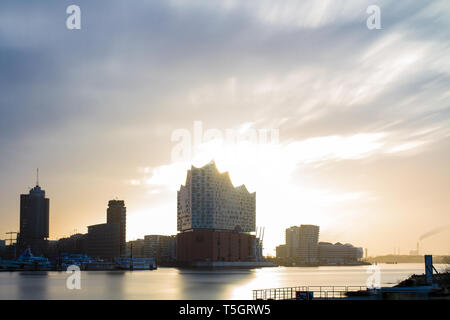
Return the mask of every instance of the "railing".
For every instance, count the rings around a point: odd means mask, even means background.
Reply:
[[[300,291],[305,292],[312,292],[314,299],[335,299],[342,298],[346,297],[346,292],[364,291],[368,289],[363,286],[300,286],[298,287],[289,287],[281,288],[263,289],[253,290],[253,299],[256,300],[283,300],[296,299],[296,292]]]

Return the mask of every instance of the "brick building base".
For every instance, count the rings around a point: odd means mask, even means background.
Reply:
[[[198,261],[253,261],[255,258],[254,245],[256,236],[242,233],[219,231],[191,231],[177,234],[177,259],[179,264],[187,264]]]

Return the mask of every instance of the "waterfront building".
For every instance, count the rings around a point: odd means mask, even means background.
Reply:
[[[121,227],[119,223],[106,223],[104,224],[100,224],[88,226],[87,242],[87,254],[94,258],[99,258],[111,260],[116,257],[120,256],[121,243],[120,240],[121,231]]]
[[[307,264],[316,264],[319,262],[318,255],[319,226],[311,225],[301,225],[299,232],[299,259],[300,263]]]
[[[108,202],[107,215],[107,224],[115,223],[119,224],[120,228],[120,255],[125,255],[126,251],[126,208],[123,200],[111,200]]]
[[[321,264],[349,264],[358,262],[363,256],[363,248],[358,247],[354,247],[353,245],[348,243],[346,244],[337,243],[333,244],[328,242],[321,242],[318,244],[319,252],[319,260]]]
[[[235,188],[230,179],[228,172],[220,173],[213,161],[200,168],[192,167],[187,173],[186,184],[182,185],[177,193],[177,228],[179,232],[177,236],[177,258],[180,263],[189,263],[195,261],[250,261],[256,259],[256,249],[257,245],[255,236],[250,233],[255,231],[256,223],[256,193],[250,193],[244,185]]]
[[[145,235],[144,238],[144,256],[150,258],[155,258],[158,264],[166,264],[174,262],[176,259],[176,236],[158,235]]]
[[[276,258],[279,259],[286,259],[287,257],[287,249],[286,245],[280,245],[276,247]]]
[[[6,241],[4,240],[0,240],[0,258],[2,258],[6,257],[6,250],[7,252]]]
[[[88,249],[88,234],[82,234],[78,233],[68,237],[59,239],[56,244],[56,250],[58,253],[77,254],[83,254],[87,253]]]
[[[299,242],[300,236],[299,238],[300,227],[296,226],[293,226],[285,230],[285,239],[286,247],[285,252],[286,258],[294,259],[298,258],[299,254]]]
[[[285,235],[286,247],[279,250],[284,250],[284,259],[287,259],[291,262],[310,265],[311,264],[318,264],[318,248],[319,230],[319,226],[311,225],[303,225],[299,226],[293,226],[285,230]]]
[[[285,247],[280,247],[278,252],[277,250],[277,258],[286,260],[291,263],[296,263],[309,265],[313,265],[319,263],[318,253],[319,231],[319,226],[316,226],[307,224],[303,224],[300,226],[294,226],[286,229],[285,234],[286,243]]]
[[[37,180],[36,186],[29,191],[29,194],[20,194],[20,232],[18,236],[18,249],[21,251],[25,251],[28,247],[36,255],[46,254],[47,248],[47,242],[49,235],[49,199],[45,197],[45,192],[39,185]]]
[[[129,241],[126,244],[126,255],[128,256],[132,255],[133,257],[140,258],[144,258],[145,256],[145,243],[144,239],[139,239],[135,240]]]
[[[213,161],[200,168],[191,167],[187,174],[186,182],[177,193],[177,231],[186,231],[199,229],[228,230],[242,232],[254,232],[256,225],[256,193],[249,193],[244,184],[238,187],[234,187],[230,179],[228,172],[220,173],[217,168]]]

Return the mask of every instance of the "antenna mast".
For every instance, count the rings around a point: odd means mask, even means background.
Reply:
[[[36,186],[39,186],[39,168],[37,168],[36,181]]]

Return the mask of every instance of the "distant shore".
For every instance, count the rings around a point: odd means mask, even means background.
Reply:
[[[382,255],[384,256],[369,257],[363,260],[371,263],[409,263],[423,263],[424,259],[423,255]],[[438,264],[450,264],[450,256],[438,255],[433,255],[433,263]]]

